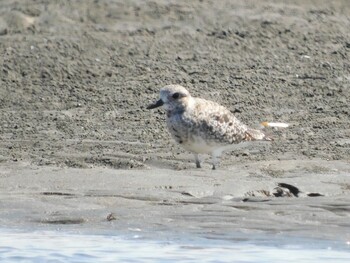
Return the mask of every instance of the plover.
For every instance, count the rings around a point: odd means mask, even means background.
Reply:
[[[213,169],[216,169],[220,158],[223,152],[234,149],[236,144],[251,141],[271,141],[272,139],[266,135],[263,131],[250,128],[241,122],[226,108],[215,102],[191,96],[189,92],[183,87],[179,85],[167,85],[160,90],[160,99],[156,102],[148,106],[147,109],[152,109],[163,106],[166,111],[167,125],[168,129],[174,140],[187,150],[194,153],[196,166],[197,168],[201,168],[199,154],[211,154]]]

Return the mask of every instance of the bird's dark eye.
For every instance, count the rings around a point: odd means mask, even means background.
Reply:
[[[173,94],[172,97],[172,98],[177,99],[180,97],[180,94],[177,92]]]

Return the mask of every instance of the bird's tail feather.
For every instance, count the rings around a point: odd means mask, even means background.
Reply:
[[[261,122],[261,126],[264,128],[269,127],[281,128],[285,128],[289,127],[289,124],[288,123],[278,122],[268,122],[264,121],[266,122]]]
[[[247,141],[273,141],[273,138],[268,135],[262,131],[260,130],[253,129],[249,129],[245,132],[245,136],[244,140]]]

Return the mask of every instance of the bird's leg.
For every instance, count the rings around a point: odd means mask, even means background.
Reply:
[[[219,161],[221,154],[221,152],[214,152],[216,151],[212,152],[212,163],[213,165],[212,170],[216,170],[217,166],[218,168]]]
[[[194,154],[195,158],[196,167],[198,168],[202,168],[201,167],[199,156],[198,154]]]

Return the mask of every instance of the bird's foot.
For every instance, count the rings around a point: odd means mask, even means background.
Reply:
[[[198,154],[194,154],[195,158],[196,168],[201,168],[200,159]]]

